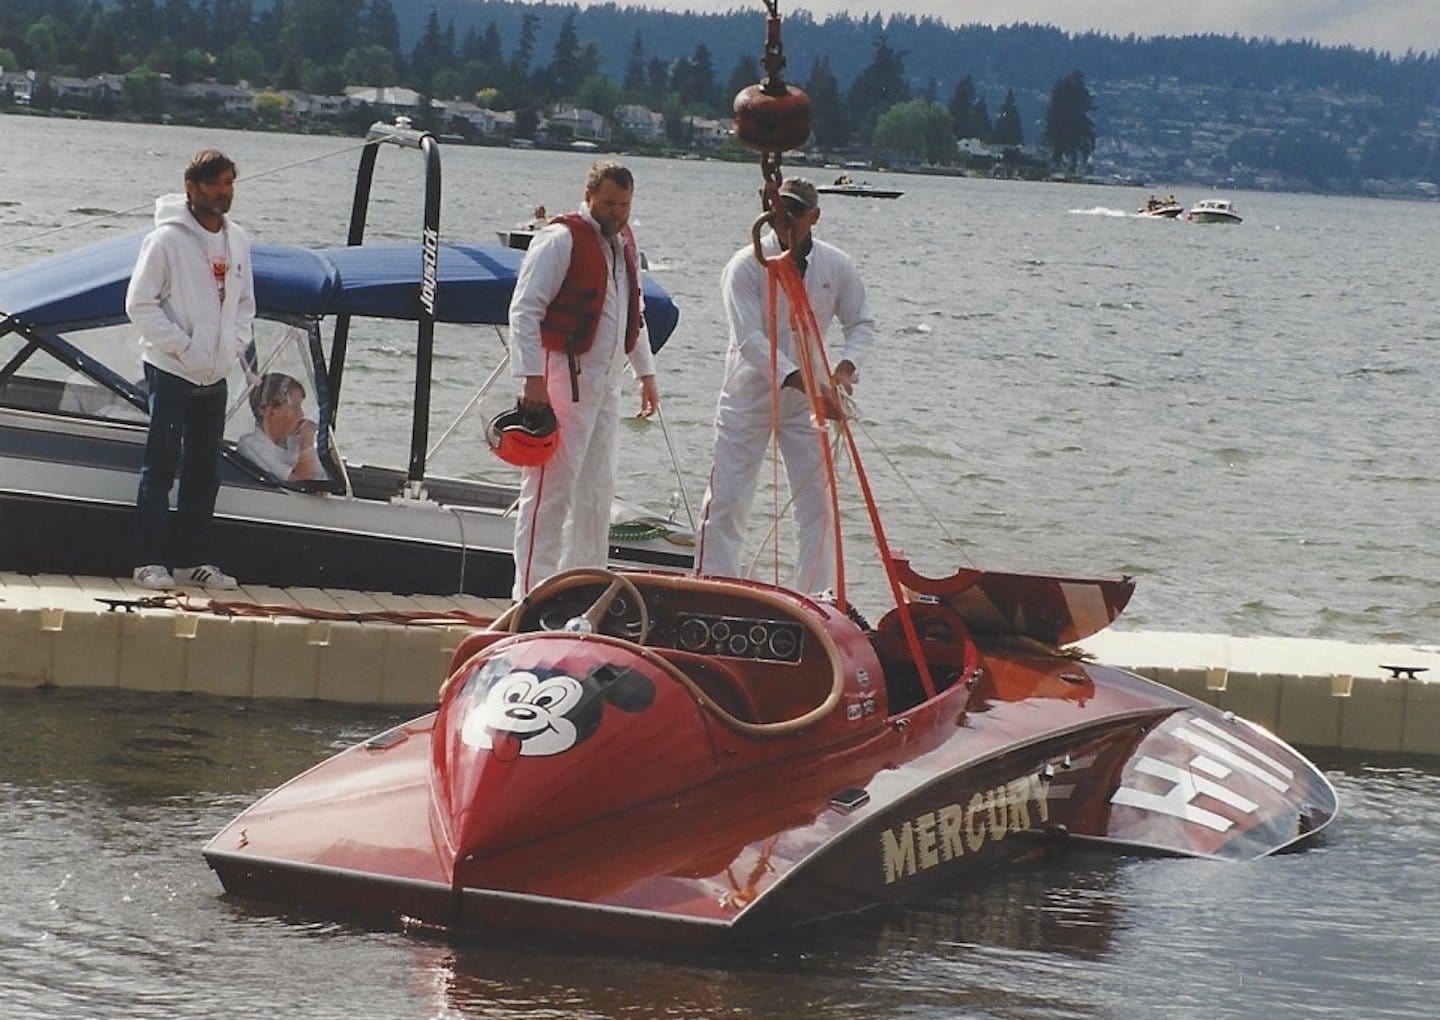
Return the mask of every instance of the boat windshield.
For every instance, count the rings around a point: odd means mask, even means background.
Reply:
[[[10,332],[0,337],[0,406],[87,419],[144,423],[146,383],[135,329],[129,323],[57,334]],[[333,479],[333,452],[330,437],[330,413],[322,375],[317,373],[315,350],[310,327],[257,319],[243,368],[238,361],[227,379],[229,397],[225,435],[245,460],[260,471],[274,473],[256,439],[244,440],[261,426],[252,398],[284,392],[299,413],[301,421],[315,422],[321,470],[306,481],[326,482]]]
[[[144,386],[139,347],[134,341],[134,328],[127,325],[88,330],[68,337],[66,346],[32,345],[26,337],[13,331],[0,338],[0,362],[8,369],[0,379],[0,405],[26,410],[71,414],[84,417],[134,421],[146,419],[145,411],[125,397],[123,382],[135,385],[143,398]],[[76,360],[97,365],[92,375],[71,365]]]

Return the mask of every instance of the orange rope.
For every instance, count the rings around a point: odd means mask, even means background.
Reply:
[[[838,488],[835,483],[836,473],[826,427],[825,396],[831,389],[830,370],[824,352],[823,341],[800,276],[789,251],[767,261],[772,287],[772,317],[775,309],[774,285],[777,281],[785,291],[790,311],[789,320],[805,391],[817,423],[817,436],[825,471],[834,525],[837,606],[843,613],[848,609],[843,548],[841,537]],[[772,388],[778,390],[780,380],[774,379]],[[772,344],[779,342],[772,329]]]
[[[230,602],[211,599],[207,604],[193,604],[187,594],[174,596],[174,607],[185,612],[208,613],[219,616],[253,618],[288,617],[312,620],[354,622],[377,622],[409,626],[431,626],[454,625],[488,627],[494,620],[460,609],[439,611],[409,610],[339,611],[308,607],[248,602]]]
[[[822,449],[834,515],[837,575],[837,607],[846,612],[844,569],[836,475],[827,435],[824,398],[831,393],[837,405],[837,425],[846,441],[886,575],[897,608],[908,647],[927,696],[934,697],[936,690],[915,626],[902,592],[901,585],[876,502],[860,457],[855,438],[833,387],[831,371],[824,349],[823,336],[790,252],[766,261],[770,276],[772,351],[778,342],[775,329],[776,307],[775,282],[784,288],[790,307],[790,323],[805,387],[818,423],[818,439]],[[778,379],[771,387],[778,391]]]

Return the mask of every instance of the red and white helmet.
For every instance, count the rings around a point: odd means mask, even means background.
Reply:
[[[553,454],[558,444],[558,424],[552,409],[547,406],[539,411],[527,410],[517,402],[516,407],[496,416],[486,427],[486,438],[492,450],[505,462],[522,467],[532,467],[544,465]]]

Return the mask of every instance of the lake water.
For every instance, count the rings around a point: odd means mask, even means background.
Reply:
[[[961,566],[1138,576],[1139,588],[1122,627],[1428,643],[1440,642],[1440,416],[1434,412],[1440,316],[1434,280],[1440,204],[1234,193],[1244,225],[1203,227],[1128,216],[1145,194],[1125,190],[870,174],[907,192],[895,202],[827,199],[818,233],[852,252],[868,285],[882,339],[860,379],[861,449],[892,539],[928,574]],[[1244,867],[1127,859],[1004,876],[987,886],[738,960],[506,945],[458,945],[257,912],[224,900],[198,849],[240,807],[322,756],[395,720],[382,710],[9,690],[0,700],[0,1002],[14,1016],[794,1017],[1060,1017],[1433,1016],[1440,899],[1432,869],[1440,850],[1440,772],[1433,763],[1321,757],[1345,808],[1323,845]],[[154,193],[177,189],[183,160],[201,144],[219,144],[242,164],[235,216],[265,241],[342,243],[357,152],[348,140],[0,117],[0,269],[146,223]],[[662,510],[681,487],[698,512],[726,336],[715,282],[724,259],[747,238],[760,176],[753,166],[637,159],[636,231],[657,276],[682,306],[681,326],[659,359],[667,425],[631,423],[624,432],[622,491]],[[579,199],[585,156],[447,147],[444,236],[484,241],[543,202],[553,213]],[[409,336],[360,336],[347,376],[346,449],[402,465]],[[465,403],[498,357],[498,340],[441,333],[434,436]],[[421,161],[397,150],[380,161],[369,237],[415,237],[420,216]],[[432,461],[436,471],[505,477],[482,447],[479,414]],[[883,609],[860,513],[846,517],[861,609]],[[1160,183],[1188,203],[1205,195]],[[685,473],[674,477],[666,432]]]

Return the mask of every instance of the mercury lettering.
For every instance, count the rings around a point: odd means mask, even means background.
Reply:
[[[965,806],[951,803],[906,820],[897,828],[886,828],[880,835],[882,863],[886,885],[914,876],[920,872],[980,851],[988,843],[1004,839],[1007,835],[1032,828],[1031,803],[1040,822],[1049,821],[1047,786],[1038,775],[1030,774],[973,795]]]

